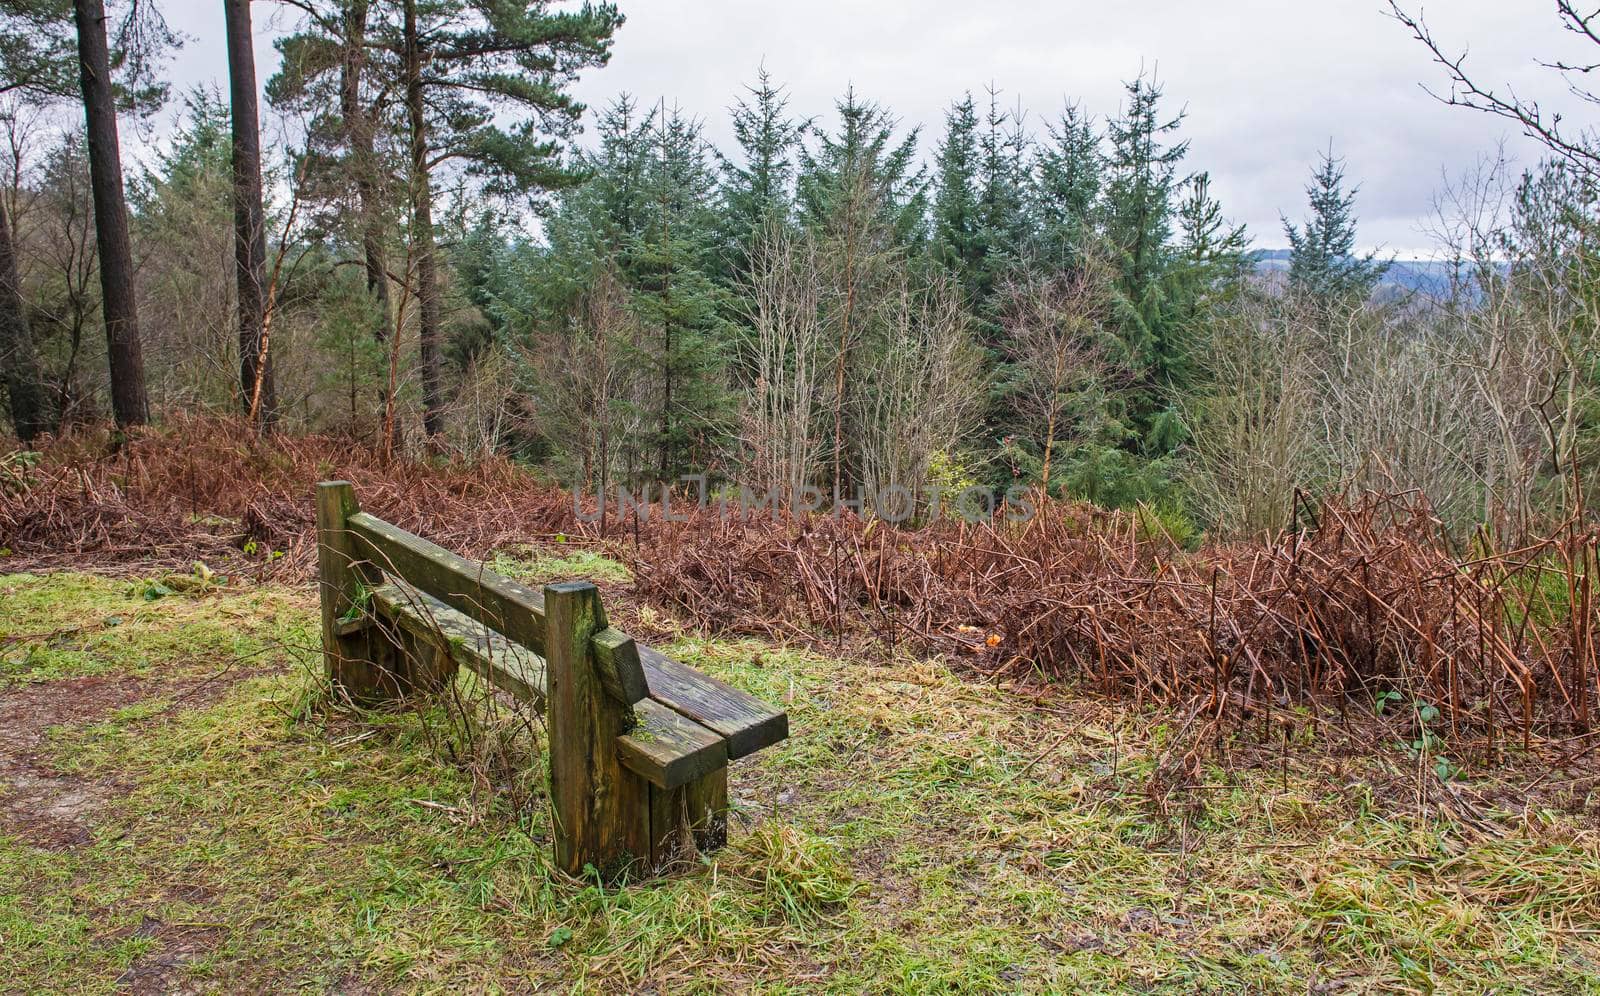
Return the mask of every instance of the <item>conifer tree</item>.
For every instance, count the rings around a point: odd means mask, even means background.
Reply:
[[[1230,224],[1224,216],[1221,204],[1212,196],[1210,174],[1202,170],[1183,183],[1184,194],[1176,210],[1177,242],[1168,280],[1169,319],[1185,346],[1169,352],[1164,374],[1169,383],[1181,385],[1189,381],[1194,358],[1188,345],[1199,325],[1208,319],[1214,306],[1236,288],[1245,268],[1249,240],[1244,226]]]
[[[860,98],[851,87],[835,106],[840,119],[837,133],[817,132],[817,149],[801,149],[798,188],[800,220],[812,227],[825,226],[863,196],[871,201],[872,223],[882,225],[896,246],[920,246],[925,238],[928,178],[926,169],[917,165],[918,129],[912,129],[896,142],[897,119],[879,104]]]
[[[733,134],[739,149],[739,160],[725,162],[722,167],[726,238],[730,276],[738,277],[747,272],[750,254],[756,239],[772,224],[786,224],[792,219],[797,150],[809,121],[798,121],[788,114],[788,98],[782,86],[775,83],[764,66],[758,69],[757,81],[735,105],[732,111]]]
[[[726,394],[723,369],[727,354],[722,292],[710,275],[715,263],[715,218],[710,209],[715,183],[709,152],[698,124],[662,102],[658,105],[650,131],[650,155],[644,177],[646,217],[641,232],[631,240],[623,259],[634,288],[635,310],[646,336],[641,349],[654,386],[650,399],[655,473],[661,483],[671,483],[680,473],[702,471],[720,429]]]
[[[1105,238],[1119,262],[1117,323],[1129,365],[1141,372],[1138,385],[1129,395],[1130,429],[1142,445],[1149,442],[1150,432],[1165,405],[1163,394],[1173,386],[1169,377],[1180,365],[1182,344],[1169,317],[1164,275],[1172,259],[1172,229],[1177,171],[1188,150],[1188,142],[1172,140],[1183,119],[1183,114],[1164,120],[1160,106],[1163,90],[1155,81],[1141,76],[1126,85],[1126,102],[1119,116],[1108,124],[1109,151],[1102,207]]]
[[[416,274],[424,432],[433,437],[443,430],[442,305],[434,230],[434,173],[455,166],[489,196],[534,196],[578,181],[562,160],[563,142],[574,135],[583,106],[567,92],[580,70],[608,62],[612,37],[623,18],[613,4],[586,5],[575,10],[552,12],[549,0],[402,0],[400,23],[384,31],[385,44],[399,66],[398,83],[404,89],[409,166],[410,235]]]
[[[260,146],[259,109],[250,0],[225,0],[225,26],[229,65],[237,299],[240,364],[240,392],[244,413],[264,427],[276,419],[277,407],[270,342],[269,290],[266,269],[266,229]]]
[[[295,5],[304,15],[297,31],[275,42],[282,56],[279,70],[265,88],[270,105],[303,114],[308,128],[305,153],[296,166],[300,201],[322,209],[321,228],[346,234],[352,244],[359,245],[366,286],[373,312],[372,336],[378,343],[388,339],[393,321],[388,252],[388,232],[393,219],[392,198],[402,159],[391,136],[400,129],[391,118],[396,108],[390,69],[373,61],[382,57],[370,44],[381,13],[369,0],[302,0]]]
[[[976,275],[984,257],[983,222],[978,201],[978,121],[972,96],[969,92],[946,112],[946,132],[936,152],[934,175],[935,192],[932,209],[932,250],[934,258],[957,277],[970,300],[977,296]]]
[[[1044,261],[1059,267],[1072,261],[1091,232],[1105,168],[1098,135],[1092,121],[1077,104],[1067,104],[1057,122],[1048,127],[1048,139],[1038,147],[1029,193],[1034,227],[1032,253]]]
[[[561,324],[591,291],[591,283],[602,270],[606,279],[621,286],[629,281],[620,271],[621,259],[640,236],[650,216],[647,181],[650,168],[651,121],[639,115],[636,100],[625,92],[599,113],[595,129],[598,140],[594,149],[578,152],[573,167],[585,177],[583,184],[560,191],[555,210],[545,221],[545,249],[537,264],[538,277],[530,282],[539,290],[533,307],[543,324]]]
[[[825,306],[833,333],[832,356],[830,481],[836,496],[849,494],[853,475],[846,463],[847,410],[857,389],[847,373],[862,360],[860,354],[873,302],[885,277],[885,263],[896,254],[923,247],[928,183],[925,168],[915,167],[917,130],[895,142],[896,121],[884,108],[859,98],[851,88],[836,105],[841,122],[836,134],[819,133],[817,150],[803,150],[799,186],[800,218],[822,242],[836,274],[831,281]]]
[[[73,0],[72,11],[76,31],[81,99],[84,107],[102,297],[101,310],[106,337],[113,413],[118,428],[141,425],[150,419],[138,319],[135,277],[118,134],[118,96],[158,104],[165,94],[164,87],[148,85],[143,71],[161,50],[178,43],[154,7],[134,5],[128,15],[134,28],[119,32],[119,36],[133,39],[136,46],[113,52],[107,28],[108,17],[103,0]],[[136,88],[118,88],[112,74],[114,61],[128,67]]]
[[[1330,144],[1306,189],[1312,215],[1300,227],[1283,219],[1284,230],[1291,246],[1290,287],[1323,305],[1341,300],[1367,298],[1388,267],[1372,254],[1359,256],[1355,253],[1357,226],[1354,205],[1359,186],[1346,191],[1344,187],[1344,161],[1334,156]]]
[[[992,298],[1005,273],[1016,263],[1018,252],[1028,237],[1024,198],[1028,177],[1027,159],[1031,142],[1024,131],[1023,111],[1005,112],[999,107],[999,92],[992,86],[987,89],[989,105],[980,137],[977,183],[980,239],[983,247],[983,258],[976,275],[977,290],[973,306],[982,317],[990,317]]]

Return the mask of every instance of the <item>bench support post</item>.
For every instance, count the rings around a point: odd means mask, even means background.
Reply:
[[[591,865],[605,879],[617,878],[635,864],[651,862],[649,783],[620,764],[615,740],[630,730],[635,722],[632,708],[606,693],[592,646],[592,636],[606,626],[598,590],[591,583],[562,583],[544,587],[546,619],[547,728],[550,762],[550,784],[556,865],[569,874],[580,875]]]
[[[357,702],[371,702],[391,695],[397,690],[386,687],[385,671],[374,662],[369,629],[350,625],[365,588],[375,581],[358,563],[351,534],[346,527],[347,519],[360,511],[353,486],[349,482],[335,481],[318,484],[316,498],[319,591],[321,607],[322,638],[326,672],[335,687]]]

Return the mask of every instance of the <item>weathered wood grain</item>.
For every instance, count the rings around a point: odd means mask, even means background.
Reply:
[[[550,783],[557,864],[576,876],[590,866],[612,879],[640,861],[657,866],[696,847],[706,851],[723,845],[727,834],[727,763],[786,738],[788,715],[743,691],[677,662],[610,627],[596,587],[587,583],[551,584],[539,592],[359,510],[352,487],[345,482],[327,482],[318,489],[319,567],[323,581],[323,631],[330,675],[368,697],[442,688],[463,665],[506,692],[546,711],[550,746]]]
[[[541,712],[544,705],[546,680],[544,659],[450,606],[404,582],[391,581],[373,591],[374,602],[380,614],[421,638],[444,642],[446,651],[458,662],[516,698],[533,703]]]
[[[545,653],[545,608],[542,594],[530,587],[516,582],[380,519],[362,512],[349,518],[348,527],[355,540],[356,552],[386,573],[405,581],[539,654]]]
[[[651,698],[727,738],[729,759],[743,757],[788,737],[788,718],[786,713],[734,687],[686,666],[649,647],[638,647]]]
[[[546,623],[547,724],[550,747],[550,790],[555,828],[555,861],[568,874],[579,875],[590,865],[605,879],[618,878],[637,862],[649,863],[651,846],[649,783],[620,764],[616,739],[629,731],[635,722],[632,709],[606,693],[601,684],[592,649],[592,636],[603,627],[598,590],[590,583],[548,584],[543,591]]]
[[[728,838],[728,772],[726,766],[712,771],[684,786],[685,804],[689,826],[697,848],[704,852],[714,851],[724,846]]]
[[[627,735],[618,739],[618,747],[624,764],[661,788],[676,788],[727,764],[726,738],[659,703],[646,698],[634,706],[639,725]]]
[[[609,694],[626,704],[635,704],[649,696],[648,686],[635,640],[619,630],[608,626],[593,636],[593,645],[602,680]]]
[[[443,651],[499,688],[543,712],[546,692],[545,660],[457,610],[403,582],[392,581],[372,591],[373,604],[380,617],[402,627],[417,640],[444,644]],[[726,738],[647,698],[635,704],[636,727],[618,739],[617,746],[622,763],[637,774],[662,787],[677,787],[727,763]]]
[[[541,593],[371,515],[357,514],[348,523],[356,539],[356,550],[385,572],[400,578],[537,653],[544,653],[544,607]],[[648,695],[647,681],[633,639],[607,625],[602,608],[594,646],[606,691],[628,706]]]
[[[319,593],[325,672],[336,688],[357,702],[369,702],[400,693],[393,678],[374,660],[363,631],[348,632],[347,624],[356,621],[362,594],[369,579],[361,567],[348,526],[349,519],[360,512],[353,486],[345,481],[320,482],[316,491]]]

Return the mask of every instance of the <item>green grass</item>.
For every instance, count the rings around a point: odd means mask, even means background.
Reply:
[[[0,690],[12,684],[106,675],[166,678],[211,670],[288,643],[307,648],[318,640],[313,620],[306,618],[303,599],[280,590],[197,584],[189,591],[166,588],[167,595],[151,592],[158,578],[133,582],[76,574],[0,575],[0,657]]]
[[[45,634],[117,611],[127,613],[127,657],[96,629],[85,652],[108,674],[200,673],[247,654],[240,681],[214,704],[130,701],[93,722],[54,729],[47,748],[62,771],[121,786],[87,847],[52,852],[0,836],[0,919],[12,984],[23,991],[108,991],[169,960],[169,985],[213,990],[350,989],[736,992],[1303,991],[1325,983],[1355,991],[1600,992],[1600,844],[1584,822],[1547,812],[1493,814],[1500,833],[1473,832],[1376,796],[1310,747],[1283,768],[1207,771],[1204,791],[1164,804],[1147,792],[1163,738],[1160,717],[1069,698],[1041,710],[1004,691],[965,682],[934,661],[872,666],[746,641],[684,639],[664,650],[790,710],[793,738],[734,765],[732,843],[685,873],[612,888],[553,873],[544,807],[512,812],[510,797],[452,760],[442,710],[349,716],[318,704],[311,593],[262,590],[135,602],[124,582],[64,575],[0,579],[15,595],[5,634]],[[7,645],[7,659],[63,636],[30,636]],[[53,672],[27,671],[17,681],[57,680]]]
[[[574,548],[569,550],[546,548],[499,551],[488,563],[489,568],[505,576],[530,583],[545,583],[572,580],[587,580],[605,584],[625,584],[631,581],[631,574],[625,565],[594,551]]]

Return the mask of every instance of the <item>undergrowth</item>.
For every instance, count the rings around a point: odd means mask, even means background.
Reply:
[[[8,955],[9,985],[27,991],[364,989],[734,992],[1403,991],[1600,992],[1600,851],[1586,794],[1570,808],[1509,802],[1468,825],[1342,754],[1312,726],[1281,757],[1203,770],[1201,782],[1176,795],[1151,791],[1182,718],[1065,696],[1040,703],[961,679],[942,663],[902,659],[875,666],[755,641],[681,636],[663,650],[790,710],[793,738],[732,766],[732,843],[694,867],[658,880],[613,886],[567,878],[551,869],[546,807],[519,804],[453,750],[449,706],[361,714],[336,707],[318,694],[314,595],[306,589],[224,589],[145,600],[125,582],[78,575],[0,577],[11,697],[75,680],[89,669],[142,679],[128,700],[92,719],[53,727],[42,750],[55,771],[110,788],[87,846],[49,850],[30,840],[25,821],[0,824],[0,933]],[[87,657],[49,671],[16,667],[32,646],[71,643]],[[197,679],[221,671],[230,677],[211,699],[179,701],[158,677]]]

